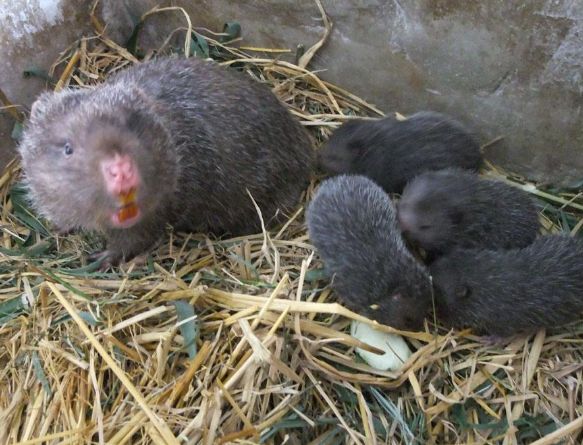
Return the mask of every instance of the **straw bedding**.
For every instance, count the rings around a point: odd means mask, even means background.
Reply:
[[[153,444],[192,443],[338,444],[493,443],[580,443],[583,424],[582,396],[583,388],[583,323],[508,341],[499,347],[486,346],[468,332],[448,332],[428,321],[424,332],[403,334],[415,352],[399,372],[380,372],[369,367],[354,354],[355,346],[365,346],[349,336],[350,319],[366,320],[338,305],[322,274],[322,265],[307,237],[303,211],[318,182],[314,180],[302,200],[302,205],[282,228],[250,236],[226,240],[209,239],[203,234],[169,234],[165,241],[140,264],[131,263],[104,274],[86,263],[87,254],[100,247],[101,239],[89,233],[58,237],[28,209],[18,184],[18,163],[11,164],[0,179],[2,239],[0,273],[0,444],[67,443]],[[334,127],[352,116],[380,116],[382,112],[341,88],[325,82],[305,67],[321,41],[294,64],[273,60],[279,53],[242,48],[228,35],[193,29],[189,18],[186,30],[177,30],[160,52],[169,52],[181,35],[180,52],[211,57],[267,83],[311,131],[319,144],[326,139]],[[103,24],[93,17],[97,34],[67,49],[48,74],[55,87],[96,84],[109,74],[138,61],[131,43],[125,49],[107,38]],[[541,218],[547,231],[570,230],[577,235],[583,223],[583,199],[576,193],[543,191],[489,165],[485,172],[523,187],[541,200]]]

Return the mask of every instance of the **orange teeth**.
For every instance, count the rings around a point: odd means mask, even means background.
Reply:
[[[137,189],[131,189],[130,191],[126,193],[122,193],[119,195],[120,205],[123,207],[127,205],[134,204],[135,204],[136,190]]]
[[[120,222],[124,222],[137,216],[138,212],[138,207],[135,201],[136,197],[136,190],[132,188],[129,192],[120,194],[119,197],[120,208],[117,213],[118,218]]]
[[[117,213],[118,218],[120,222],[124,222],[133,218],[137,216],[138,212],[138,206],[134,203],[121,208]]]

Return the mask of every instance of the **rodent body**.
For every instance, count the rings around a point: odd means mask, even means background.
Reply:
[[[332,286],[350,309],[398,329],[417,329],[422,326],[423,320],[431,305],[431,288],[427,269],[413,258],[405,246],[397,227],[395,209],[389,196],[374,181],[362,176],[340,175],[323,181],[307,210],[307,221],[309,237],[320,254],[327,272],[333,277]]]
[[[268,88],[240,73],[199,59],[164,58],[133,66],[110,77],[95,89],[43,94],[35,103],[20,149],[25,176],[34,206],[61,230],[76,228],[97,229],[105,232],[108,239],[108,253],[113,262],[136,255],[147,249],[162,235],[167,223],[182,231],[207,231],[217,234],[239,235],[260,229],[260,220],[249,193],[258,204],[267,223],[272,222],[295,206],[313,168],[314,156],[310,137],[302,126]]]
[[[583,240],[563,235],[549,235],[538,238],[530,245],[521,249],[499,250],[457,249],[435,261],[430,268],[436,292],[436,305],[439,319],[448,327],[471,327],[476,333],[502,337],[523,333],[531,333],[541,328],[558,327],[583,317]]]
[[[501,249],[525,247],[534,241],[540,230],[537,208],[528,194],[520,189],[496,180],[485,179],[463,169],[446,169],[435,172],[427,172],[418,176],[406,186],[397,207],[399,224],[406,237],[433,255],[440,255],[456,247]]]
[[[322,149],[319,156],[319,164],[328,174],[357,174],[366,176],[374,180],[388,193],[400,193],[407,182],[422,172],[442,169],[449,167],[457,167],[477,171],[482,161],[479,145],[475,138],[461,123],[442,113],[423,111],[414,114],[404,121],[399,121],[392,117],[373,120],[356,119],[348,121],[334,131],[326,145]]]

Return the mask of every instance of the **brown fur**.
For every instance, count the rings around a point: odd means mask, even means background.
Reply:
[[[308,133],[266,87],[233,70],[197,59],[172,59],[166,58],[137,65],[119,73],[95,89],[43,94],[34,104],[29,122],[19,149],[32,201],[37,210],[63,230],[82,228],[104,231],[108,239],[108,256],[113,262],[136,255],[147,249],[162,235],[166,223],[184,231],[209,231],[218,235],[251,233],[260,229],[260,220],[248,192],[254,197],[268,223],[280,220],[282,212],[291,212],[308,181],[313,164],[313,151]],[[139,223],[127,229],[112,228],[107,217],[117,205],[105,189],[98,163],[115,152],[130,155],[136,164],[142,181],[137,198],[143,217]],[[67,142],[74,150],[71,156],[64,155],[63,148]]]

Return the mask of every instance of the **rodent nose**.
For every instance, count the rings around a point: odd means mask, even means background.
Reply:
[[[107,189],[110,193],[117,194],[128,193],[137,186],[138,181],[136,169],[133,161],[129,155],[121,155],[117,154],[112,158],[102,161],[101,166]]]
[[[112,177],[116,178],[120,176],[127,176],[131,174],[132,168],[131,164],[127,162],[123,161],[122,162],[114,164],[109,166],[108,172]]]
[[[409,211],[403,210],[402,208],[397,211],[397,220],[399,224],[400,228],[403,233],[409,233],[412,228],[414,224],[414,215]]]

